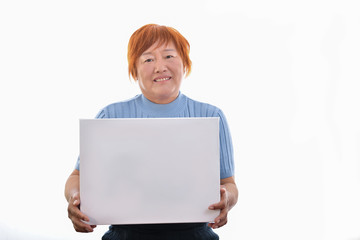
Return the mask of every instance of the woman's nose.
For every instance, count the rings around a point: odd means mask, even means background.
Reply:
[[[155,72],[158,73],[165,72],[167,71],[167,67],[165,61],[161,59],[162,60],[157,60],[155,63]]]

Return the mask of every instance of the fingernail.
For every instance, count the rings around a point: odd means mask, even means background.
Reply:
[[[212,206],[209,207],[210,210],[214,210],[214,207]]]
[[[75,200],[73,203],[73,205],[76,205],[78,202],[78,200]]]

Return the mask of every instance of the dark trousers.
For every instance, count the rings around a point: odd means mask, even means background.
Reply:
[[[207,226],[207,223],[183,223],[181,224],[158,224],[136,225],[112,225],[102,238],[102,240],[218,240],[219,238],[217,234],[213,232],[211,228]]]

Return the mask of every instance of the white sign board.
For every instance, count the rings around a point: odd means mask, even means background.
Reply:
[[[212,222],[219,214],[218,210],[209,210],[208,206],[220,201],[219,138],[219,118],[140,118],[136,119],[80,119],[80,187],[81,209],[90,219],[90,223],[98,225],[115,224],[179,223],[192,222]]]

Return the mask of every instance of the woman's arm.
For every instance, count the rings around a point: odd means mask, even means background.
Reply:
[[[79,184],[80,186],[79,172],[78,170],[74,170],[69,177],[65,185],[65,197],[69,204],[68,205],[68,216],[71,220],[73,224],[74,228],[77,232],[92,232],[96,225],[90,225],[83,222],[84,221],[89,221],[89,219],[86,215],[81,212],[79,208],[80,206],[80,189]]]
[[[211,210],[220,209],[220,213],[218,217],[215,218],[214,223],[210,223],[207,225],[211,227],[214,229],[224,226],[227,222],[227,215],[231,208],[237,203],[238,195],[238,190],[235,181],[234,177],[228,177],[230,178],[221,179],[221,187],[220,191],[221,195],[221,198],[220,202],[209,206],[210,211]]]
[[[66,184],[65,185],[65,197],[68,202],[69,202],[72,196],[76,193],[80,191],[79,182],[79,171],[75,169],[70,175],[67,180]]]

